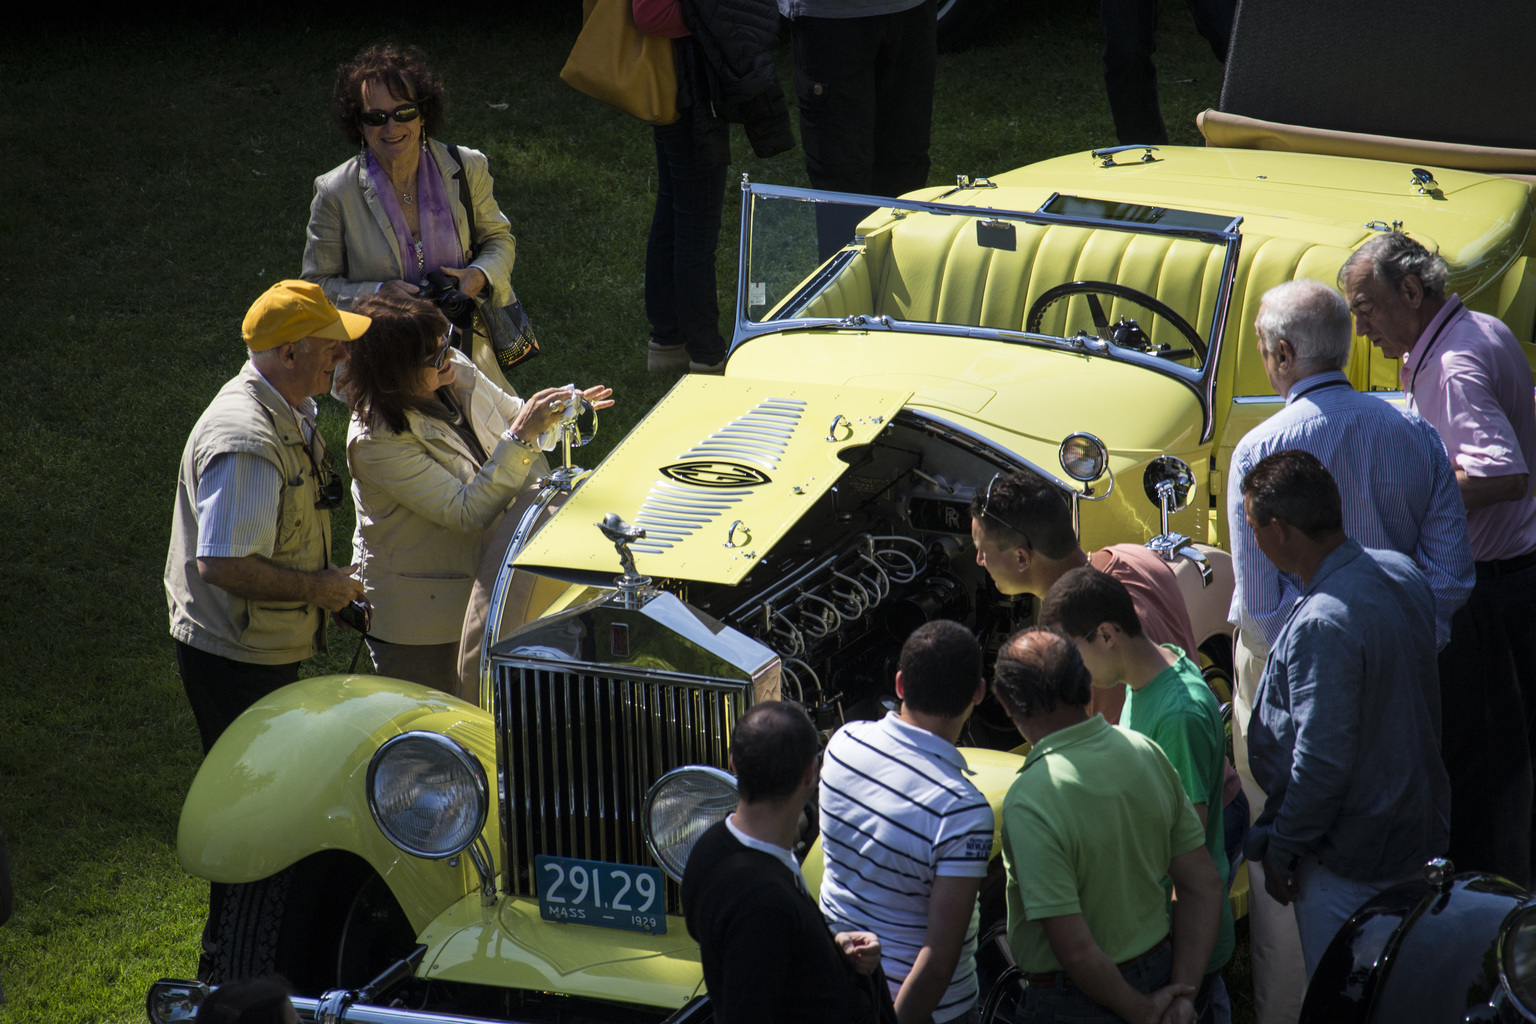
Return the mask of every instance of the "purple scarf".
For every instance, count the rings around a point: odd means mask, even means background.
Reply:
[[[458,232],[455,227],[441,175],[430,149],[422,150],[418,166],[416,199],[420,214],[419,221],[422,235],[420,268],[417,261],[415,243],[390,180],[373,153],[368,151],[367,169],[375,190],[395,232],[402,265],[402,279],[409,283],[420,284],[423,272],[432,272],[442,267],[463,268],[466,262]]]

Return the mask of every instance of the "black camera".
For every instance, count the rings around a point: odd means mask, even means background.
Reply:
[[[466,332],[471,330],[476,309],[475,301],[459,289],[457,280],[445,272],[440,270],[427,273],[419,288],[420,296],[434,303],[451,323]]]
[[[368,634],[371,627],[371,604],[365,599],[356,599],[335,614],[336,620],[363,634]]]

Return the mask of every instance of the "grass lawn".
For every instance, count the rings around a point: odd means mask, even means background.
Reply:
[[[386,33],[427,46],[452,90],[446,140],[485,149],[519,247],[515,286],[534,318],[545,352],[514,382],[521,388],[571,381],[613,384],[621,403],[605,418],[593,465],[671,383],[645,373],[641,269],[655,173],[647,128],[569,90],[556,76],[579,26],[579,6],[549,2],[468,23],[447,8],[405,20],[295,20],[145,28],[11,29],[0,47],[0,65],[11,99],[0,114],[0,231],[4,345],[0,345],[0,519],[7,531],[0,549],[0,808],[17,894],[16,914],[0,931],[0,1021],[142,1021],[145,988],[159,976],[192,976],[208,889],[179,870],[173,849],[180,803],[201,759],[197,736],[175,669],[161,582],[179,454],[194,419],[244,359],[238,328],[248,304],[273,281],[298,274],[312,180],[350,155],[324,111],[335,64]],[[1098,67],[1097,5],[1089,0],[1008,0],[990,42],[939,61],[931,182],[1002,171],[1040,158],[1114,143]],[[1165,4],[1159,54],[1164,114],[1178,143],[1199,144],[1193,114],[1217,101],[1220,70],[1181,4]],[[800,151],[757,161],[738,133],[733,170],[775,184],[806,185]],[[729,198],[720,262],[722,296],[733,296],[738,203]],[[306,675],[344,669],[355,640],[336,636],[332,658],[307,663]],[[341,452],[345,419],[329,399],[321,424],[333,451]],[[335,556],[345,562],[352,528],[350,506],[334,516]],[[781,82],[790,82],[787,45],[780,48]]]

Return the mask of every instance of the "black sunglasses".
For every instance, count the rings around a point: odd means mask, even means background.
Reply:
[[[359,115],[362,124],[373,127],[381,127],[391,120],[402,124],[411,122],[417,119],[421,113],[419,106],[414,102],[397,107],[390,111],[376,110],[362,111]]]
[[[1025,547],[1034,550],[1033,545],[1026,531],[1005,519],[997,513],[990,510],[990,503],[995,485],[1004,476],[1003,472],[998,472],[990,479],[981,508],[981,518],[989,515],[1007,528],[1023,537]]]
[[[441,340],[440,345],[433,355],[423,362],[424,367],[440,371],[448,360],[454,347],[454,338],[457,328],[451,325]]]

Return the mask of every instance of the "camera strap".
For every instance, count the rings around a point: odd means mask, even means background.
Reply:
[[[456,144],[448,144],[446,150],[457,166],[452,176],[458,183],[461,204],[464,210],[469,229],[471,258],[478,255],[479,241],[474,210],[463,162]]]

